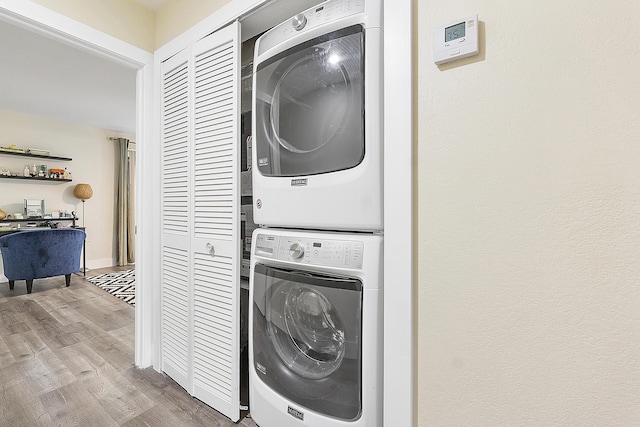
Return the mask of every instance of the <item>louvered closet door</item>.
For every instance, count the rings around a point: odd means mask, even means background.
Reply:
[[[194,395],[234,421],[239,420],[239,262],[240,246],[239,223],[239,109],[239,24],[235,23],[197,42],[194,48],[194,142],[193,223],[194,283],[193,379]]]
[[[191,214],[190,193],[191,189],[190,168],[190,140],[191,130],[189,64],[189,51],[183,51],[162,64],[162,231],[162,270],[161,275],[162,297],[161,333],[162,337],[161,350],[162,369],[188,391],[191,391],[191,320],[192,316],[190,308],[191,294],[190,286],[191,280],[190,255],[191,233]]]

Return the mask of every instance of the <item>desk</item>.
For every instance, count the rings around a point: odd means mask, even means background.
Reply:
[[[0,220],[0,233],[6,234],[13,231],[4,229],[5,227],[9,227],[13,228],[13,225],[16,224],[16,228],[22,229],[23,227],[28,229],[35,228],[50,227],[51,224],[60,223],[67,223],[71,220],[71,226],[76,228],[76,223],[77,217],[51,218],[33,217],[35,218],[19,219],[4,219]]]
[[[29,219],[6,219],[0,221],[0,236],[17,232],[37,229],[50,228],[57,228],[50,225],[63,221],[72,221],[72,226],[68,228],[74,228],[82,230],[86,232],[86,227],[76,226],[75,223],[78,218],[62,218],[52,219],[33,218]],[[86,277],[86,237],[82,247],[83,258],[82,271],[84,276]],[[6,223],[17,223],[16,227],[7,228]],[[35,224],[35,226],[29,226],[21,227],[21,223]],[[3,269],[0,269],[0,273],[2,273]]]

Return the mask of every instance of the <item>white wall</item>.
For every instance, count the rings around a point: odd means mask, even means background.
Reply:
[[[603,2],[533,0],[498,2],[491,0],[419,0],[418,7],[418,126],[419,349],[418,418],[424,426],[569,425],[640,425],[640,139],[640,25],[640,3],[634,0]],[[438,69],[433,63],[433,27],[475,13],[481,21],[482,56]]]
[[[45,199],[45,208],[47,212],[63,209],[76,212],[82,217],[82,202],[73,196],[74,186],[78,183],[89,183],[95,195],[85,203],[87,237],[86,244],[88,269],[115,265],[116,250],[115,246],[116,160],[118,153],[116,143],[109,140],[109,136],[133,137],[99,129],[59,122],[48,119],[0,110],[0,127],[2,131],[0,138],[0,146],[8,146],[14,144],[20,148],[38,148],[48,150],[55,156],[72,157],[72,161],[44,161],[31,158],[0,155],[0,166],[20,173],[27,164],[47,164],[48,167],[65,168],[72,172],[74,182],[47,182],[12,180],[7,179],[0,181],[0,208],[9,214],[22,211],[24,199]]]

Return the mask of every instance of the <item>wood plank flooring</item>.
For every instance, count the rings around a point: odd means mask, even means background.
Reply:
[[[236,425],[211,408],[189,395],[170,378],[149,368],[142,370],[134,367],[134,308],[86,281],[82,275],[73,274],[70,287],[65,287],[64,277],[34,280],[32,294],[27,294],[24,281],[16,282],[14,291],[10,291],[7,283],[0,283],[0,426],[128,426],[174,427],[179,426],[236,426],[255,427],[255,423],[247,416]],[[125,269],[125,266],[93,270],[86,275],[94,275]]]

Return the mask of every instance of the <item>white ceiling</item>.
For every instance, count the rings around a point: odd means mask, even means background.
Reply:
[[[135,133],[135,121],[136,70],[43,36],[0,20],[0,109],[7,110],[120,132]],[[146,2],[159,4],[164,0],[135,0],[141,3]]]

